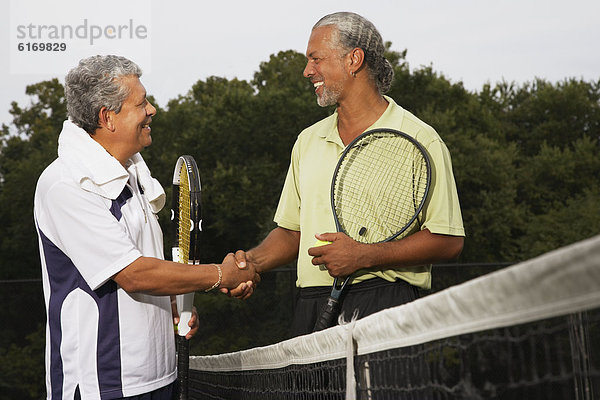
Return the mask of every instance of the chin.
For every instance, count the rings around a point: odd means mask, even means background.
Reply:
[[[143,138],[140,142],[140,145],[142,149],[147,147],[151,145],[152,143],[152,138],[149,134],[148,136]]]

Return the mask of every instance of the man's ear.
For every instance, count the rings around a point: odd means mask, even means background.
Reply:
[[[102,107],[99,112],[98,118],[98,122],[100,126],[112,132],[113,131],[115,130],[114,118],[115,114],[114,112],[109,110],[105,107]]]
[[[360,48],[354,48],[349,54],[350,58],[349,59],[350,63],[349,65],[351,74],[355,74],[363,67],[364,61],[364,56],[365,58],[364,51]]]

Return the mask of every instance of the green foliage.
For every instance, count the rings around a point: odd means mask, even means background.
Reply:
[[[600,91],[598,85],[575,80],[569,80],[553,85],[540,79],[531,84],[527,84],[514,92],[508,102],[511,110],[506,116],[507,128],[507,139],[512,142],[518,143],[523,154],[527,156],[532,156],[539,152],[542,144],[546,143],[551,146],[565,147],[584,135],[597,134],[600,128],[600,110],[598,106],[600,99]]]
[[[523,260],[600,233],[600,82],[568,80],[554,84],[540,80],[520,86],[507,82],[484,86],[481,91],[473,93],[427,66],[412,71],[405,59],[406,51],[394,52],[388,42],[386,53],[395,70],[395,80],[388,95],[437,130],[450,150],[467,236],[461,262],[499,262]],[[203,261],[220,261],[228,251],[255,246],[273,227],[272,219],[289,162],[290,151],[298,132],[333,112],[316,106],[313,86],[302,75],[306,58],[295,51],[282,51],[262,63],[251,82],[212,77],[194,84],[188,93],[171,100],[163,110],[159,108],[152,125],[153,145],[144,150],[144,158],[169,195],[173,170],[177,156],[191,153],[199,164],[203,188]],[[38,175],[56,156],[57,137],[66,114],[63,89],[57,79],[26,87],[32,101],[28,108],[12,104],[13,125],[0,130],[0,275],[2,279],[40,277],[37,241],[32,213],[32,200]],[[192,344],[195,354],[211,354],[273,343],[286,337],[293,305],[287,302],[294,279],[293,274],[267,275],[255,294],[244,303],[213,293],[196,295],[196,305],[202,318],[202,329]],[[1,330],[0,366],[11,365],[29,372],[2,371],[0,380],[4,392],[12,384],[11,398],[39,398],[39,376],[42,336],[31,336],[26,342],[7,344],[21,336],[8,328]],[[168,257],[172,234],[167,207],[160,214]],[[5,321],[18,320],[18,315],[6,313]],[[5,309],[20,309],[11,303]]]
[[[598,227],[600,227],[600,190],[598,186],[587,188],[581,193],[566,199],[565,204],[551,209],[544,213],[531,218],[526,230],[523,245],[523,258],[530,258],[555,249],[598,234]]]
[[[27,335],[27,343],[24,347],[14,344],[7,344],[0,347],[0,400],[29,399],[39,399],[44,398],[45,390],[44,356],[45,336],[45,327],[39,326],[34,332]]]
[[[58,134],[66,117],[66,109],[63,86],[56,79],[27,86],[26,93],[34,98],[31,107],[23,109],[13,102],[11,112],[16,133],[12,133],[6,126],[0,134],[0,221],[0,258],[3,266],[0,270],[0,277],[4,279],[13,278],[30,278],[40,276],[39,269],[34,266],[39,265],[37,238],[33,221],[32,205],[36,182],[43,169],[56,157]]]
[[[600,164],[598,136],[593,140],[585,134],[572,143],[561,148],[542,143],[539,153],[522,164],[520,190],[523,197],[527,198],[527,206],[530,217],[523,236],[523,258],[531,257],[574,242],[578,240],[598,234],[600,226]]]

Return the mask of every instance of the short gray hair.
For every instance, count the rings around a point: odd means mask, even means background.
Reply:
[[[394,76],[394,72],[392,67],[388,60],[384,58],[385,47],[380,34],[373,24],[365,18],[355,13],[349,12],[337,12],[323,17],[313,26],[313,30],[319,27],[334,25],[337,29],[339,43],[345,51],[349,51],[354,48],[359,48],[363,50],[365,54],[365,59],[371,78],[375,83],[381,95],[390,89]]]
[[[121,84],[121,78],[128,76],[137,76],[138,78],[142,75],[142,71],[138,65],[124,57],[112,55],[98,56],[82,59],[76,67],[69,71],[65,79],[65,93],[67,105],[67,114],[72,121],[87,132],[93,134],[99,126],[98,119],[100,109],[104,107],[116,113],[120,112],[123,103],[129,94],[127,87]]]

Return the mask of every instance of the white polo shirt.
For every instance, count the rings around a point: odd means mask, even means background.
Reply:
[[[48,399],[73,399],[77,386],[84,399],[110,399],[147,393],[170,383],[176,378],[174,336],[169,297],[127,293],[110,278],[141,256],[163,258],[162,233],[155,214],[164,206],[164,191],[150,173],[141,156],[136,154],[126,169],[83,130],[69,121],[65,121],[59,140],[59,156],[41,175],[37,185],[34,204],[34,214],[39,240],[45,301],[47,310],[46,377]]]

